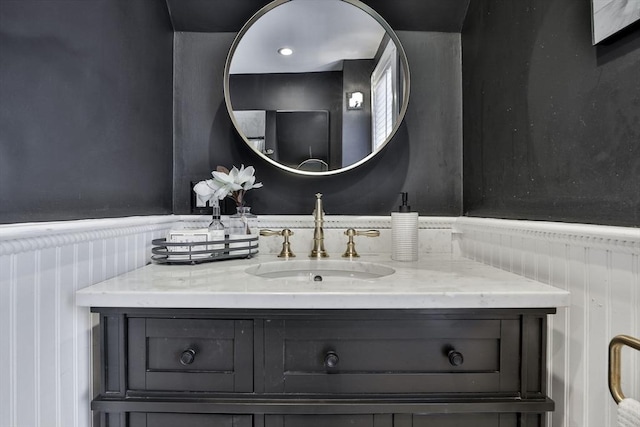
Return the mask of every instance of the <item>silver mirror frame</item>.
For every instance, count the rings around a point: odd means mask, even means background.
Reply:
[[[236,130],[248,147],[266,161],[281,169],[298,175],[321,176],[335,175],[355,168],[365,163],[382,151],[393,138],[404,119],[408,105],[410,93],[410,75],[407,57],[399,38],[387,22],[372,8],[358,0],[340,0],[358,8],[368,14],[380,24],[394,43],[397,49],[403,76],[402,83],[403,102],[396,121],[389,135],[377,150],[358,161],[345,167],[326,171],[306,171],[293,168],[277,162],[255,148],[241,130],[233,112],[230,93],[230,69],[233,56],[241,40],[251,26],[264,15],[273,9],[292,0],[274,0],[256,12],[243,26],[234,39],[226,59],[223,78],[225,103],[230,118]]]

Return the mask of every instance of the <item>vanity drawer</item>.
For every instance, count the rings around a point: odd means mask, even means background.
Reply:
[[[519,319],[431,319],[409,320],[297,320],[290,319],[274,320],[265,323],[265,391],[280,393],[329,393],[333,394],[408,393],[517,393],[519,385]]]
[[[128,324],[128,390],[237,392],[250,392],[253,387],[253,322],[249,320],[228,320],[173,318],[130,318]]]

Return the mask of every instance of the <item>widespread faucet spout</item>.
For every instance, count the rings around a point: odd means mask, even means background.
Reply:
[[[324,213],[322,203],[322,193],[316,193],[316,201],[315,208],[313,213],[315,226],[314,225],[313,242],[313,247],[309,257],[313,258],[324,258],[328,256],[324,247],[324,233],[323,229],[324,217]]]

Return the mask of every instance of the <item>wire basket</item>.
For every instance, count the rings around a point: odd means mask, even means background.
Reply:
[[[156,239],[152,240],[152,254],[151,259],[154,263],[161,264],[196,264],[231,259],[250,258],[258,253],[258,235],[252,235],[241,239],[229,239],[228,236],[223,240],[188,242],[169,242],[164,238]],[[224,243],[224,248],[220,247]]]

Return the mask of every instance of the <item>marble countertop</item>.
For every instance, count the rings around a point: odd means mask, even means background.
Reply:
[[[399,262],[391,260],[389,254],[365,255],[355,261],[341,258],[339,254],[331,254],[331,262],[357,262],[381,264],[393,268],[395,273],[387,276],[370,279],[327,277],[323,282],[316,282],[308,278],[288,278],[268,279],[249,274],[244,270],[262,263],[289,263],[273,255],[260,255],[250,259],[230,260],[192,265],[160,265],[152,264],[83,289],[76,292],[76,304],[80,306],[109,307],[194,308],[325,309],[409,309],[432,308],[512,308],[559,307],[569,305],[569,295],[567,291],[488,266],[471,260],[447,254],[441,255],[423,254],[417,262]],[[312,261],[322,265],[324,260]],[[308,258],[298,257],[293,261]]]

